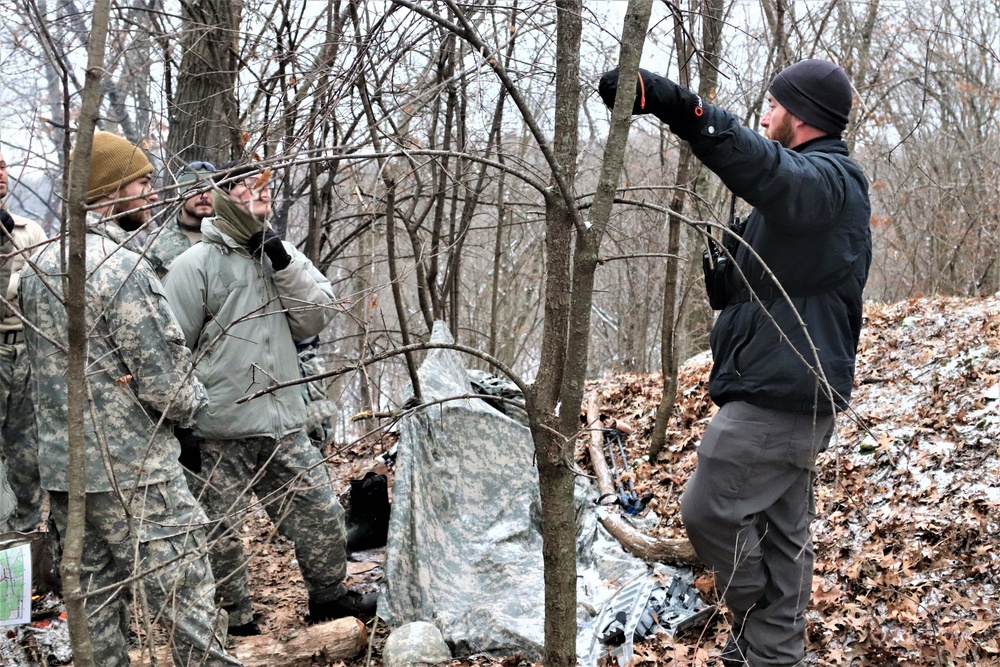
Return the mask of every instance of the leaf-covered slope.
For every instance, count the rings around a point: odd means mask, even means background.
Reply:
[[[817,564],[809,615],[809,661],[815,664],[852,665],[1000,665],[1000,589],[1000,303],[995,299],[919,299],[891,305],[869,304],[859,354],[852,410],[838,417],[838,436],[820,460],[816,490],[818,515],[814,525]],[[661,386],[658,376],[625,375],[606,378],[590,386],[601,395],[606,413],[629,422],[636,431],[629,444],[637,489],[656,493],[656,510],[663,518],[658,530],[666,535],[683,536],[677,499],[696,463],[695,447],[715,408],[706,395],[710,359],[702,355],[680,369],[677,405],[670,425],[669,446],[654,465],[643,459]],[[644,652],[647,661],[700,664],[718,644],[725,623],[720,619],[701,636],[684,638],[675,644],[661,637]]]

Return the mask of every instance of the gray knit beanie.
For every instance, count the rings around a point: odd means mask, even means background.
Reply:
[[[787,111],[804,122],[832,135],[840,136],[846,127],[852,104],[852,88],[846,73],[842,68],[829,61],[812,59],[798,62],[781,71],[770,84],[768,91]]]

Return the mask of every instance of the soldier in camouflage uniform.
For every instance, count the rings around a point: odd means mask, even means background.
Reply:
[[[30,532],[37,529],[41,521],[41,501],[33,407],[28,389],[28,366],[24,341],[23,324],[15,310],[20,272],[26,260],[46,239],[46,234],[37,222],[20,216],[8,214],[13,223],[9,234],[13,242],[12,255],[4,262],[10,270],[9,276],[1,281],[5,301],[0,302],[0,419],[2,451],[8,480],[17,500],[17,509],[10,522],[12,529],[21,532]],[[0,199],[6,197],[9,192],[7,162],[0,153]]]
[[[333,437],[333,426],[330,420],[336,411],[336,404],[329,399],[324,379],[302,384],[303,393],[306,409],[306,431],[313,445],[322,451],[324,447]],[[322,374],[327,371],[325,360],[319,353],[319,337],[315,336],[303,341],[295,341],[301,377],[310,377]]]
[[[213,604],[214,582],[205,550],[207,516],[190,493],[178,462],[179,444],[171,433],[172,424],[189,425],[207,402],[205,388],[192,374],[190,356],[153,269],[130,245],[130,234],[148,222],[149,212],[140,208],[156,201],[149,175],[153,168],[138,147],[111,133],[97,132],[94,137],[87,201],[98,208],[88,213],[86,243],[86,324],[89,335],[87,350],[85,424],[86,470],[86,517],[81,578],[89,593],[86,608],[96,664],[106,667],[128,666],[126,583],[137,572],[151,613],[169,632],[175,665],[241,665],[226,653],[216,627],[223,618]],[[52,243],[35,256],[33,265],[23,270],[20,293],[22,313],[39,331],[26,327],[37,419],[41,483],[50,493],[52,515],[60,533],[66,531],[68,503],[67,365],[68,317],[63,302],[66,258],[59,243]]]
[[[163,225],[151,235],[151,239],[146,250],[146,255],[162,280],[166,274],[172,261],[191,246],[202,240],[201,225],[203,219],[212,215],[214,211],[211,192],[207,191],[185,196],[192,190],[204,185],[216,170],[212,162],[196,161],[183,166],[176,179],[177,195],[183,199],[176,217]]]
[[[344,512],[335,496],[324,460],[305,433],[306,414],[301,386],[291,386],[238,405],[236,401],[273,384],[301,378],[294,341],[318,335],[333,314],[331,283],[291,244],[283,242],[265,222],[271,210],[270,188],[254,167],[246,166],[217,174],[213,195],[216,217],[203,221],[203,241],[176,258],[165,280],[166,294],[195,356],[197,374],[208,390],[209,405],[196,421],[193,434],[200,439],[202,490],[194,489],[209,515],[220,524],[212,536],[212,567],[219,583],[218,593],[230,619],[229,634],[256,634],[247,575],[247,561],[240,537],[240,519],[253,489],[281,533],[292,541],[309,596],[309,619],[314,623],[339,617],[375,614],[376,596],[359,594],[345,587],[346,566]]]

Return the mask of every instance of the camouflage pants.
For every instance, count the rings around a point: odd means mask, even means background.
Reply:
[[[81,573],[81,584],[85,591],[93,591],[86,599],[88,623],[96,664],[102,667],[129,666],[127,634],[129,592],[122,582],[137,572],[150,571],[140,580],[153,621],[165,628],[171,640],[174,664],[180,666],[240,666],[240,662],[226,653],[217,627],[224,622],[224,613],[214,605],[214,582],[207,557],[203,553],[205,539],[204,528],[189,524],[191,517],[204,517],[181,476],[173,481],[138,489],[139,509],[146,520],[144,529],[131,528],[119,499],[114,493],[88,493]],[[61,535],[66,531],[68,493],[51,491],[51,514]]]
[[[38,455],[34,410],[28,386],[29,374],[29,362],[24,343],[14,345],[0,344],[0,441],[8,480],[17,502],[17,508],[9,522],[12,529],[21,532],[29,532],[37,529],[41,521],[41,490],[37,455]]]
[[[331,480],[322,457],[302,431],[279,440],[257,437],[234,440],[202,440],[202,473],[187,475],[192,489],[211,519],[219,522],[210,533],[212,566],[217,582],[217,596],[229,615],[230,627],[249,623],[253,617],[247,570],[247,557],[240,538],[241,526],[251,492],[255,492],[280,533],[294,544],[296,556],[311,601],[326,602],[342,597],[347,591],[344,581],[346,574],[344,512],[332,490]]]

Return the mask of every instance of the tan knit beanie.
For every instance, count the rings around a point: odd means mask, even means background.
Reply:
[[[153,167],[141,149],[122,137],[107,131],[99,131],[94,134],[88,183],[87,203],[91,203],[107,195],[115,192],[121,187],[153,171]]]

